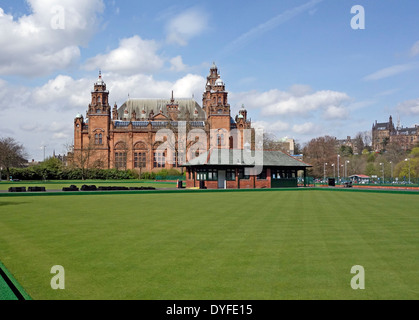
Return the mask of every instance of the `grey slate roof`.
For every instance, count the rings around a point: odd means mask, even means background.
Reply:
[[[259,152],[245,150],[233,149],[211,149],[188,162],[183,166],[197,166],[201,165],[210,166],[212,165],[217,166],[252,166],[256,164],[259,165],[277,167],[281,166],[286,167],[310,167],[312,166],[280,151],[257,151]]]
[[[135,111],[137,118],[141,119],[142,111],[145,110],[146,117],[144,118],[148,119],[150,112],[153,111],[154,115],[158,115],[161,109],[164,116],[168,116],[167,108],[166,106],[171,103],[170,99],[129,99],[118,108],[118,118],[123,120],[125,110],[128,110],[129,117],[131,117],[132,111],[136,110]],[[205,112],[201,107],[195,100],[187,98],[188,99],[175,99],[175,103],[179,105],[179,111],[178,120],[181,121],[186,120],[186,113],[188,109],[190,116],[190,120],[202,121],[206,120]],[[198,112],[198,116],[194,118],[195,110],[199,111]]]

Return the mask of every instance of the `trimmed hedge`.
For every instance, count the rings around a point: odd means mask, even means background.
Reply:
[[[158,172],[143,172],[140,177],[138,172],[134,170],[101,169],[93,168],[95,169],[87,169],[83,170],[79,168],[55,167],[51,168],[40,165],[24,168],[10,168],[10,174],[13,179],[18,179],[23,181],[52,180],[83,180],[83,178],[86,180],[125,180],[136,179],[155,180],[157,176],[162,180],[164,180],[168,177],[175,180],[186,176],[184,175],[176,169],[163,169]],[[2,179],[6,180],[7,178],[3,169],[3,174]]]
[[[93,169],[85,170],[83,178],[83,172],[81,169],[77,168],[72,169],[68,168],[53,170],[49,168],[39,168],[35,165],[34,167],[22,168],[14,168],[10,169],[10,174],[13,179],[26,180],[75,180],[90,179],[103,180],[138,179],[139,177],[138,173],[132,170],[123,171],[115,169]],[[7,179],[4,175],[2,178]]]

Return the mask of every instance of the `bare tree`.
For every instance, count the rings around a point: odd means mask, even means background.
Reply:
[[[354,149],[354,152],[357,154],[361,154],[365,147],[364,134],[360,132],[355,136],[353,145]]]
[[[94,140],[89,140],[88,145],[79,149],[75,149],[73,145],[67,145],[68,155],[68,160],[71,165],[77,168],[81,169],[82,180],[86,180],[87,172],[91,165],[91,159],[93,158],[97,151],[94,144]]]
[[[23,145],[19,144],[16,140],[10,137],[5,138],[0,138],[0,166],[6,169],[7,179],[10,179],[10,168],[23,166],[27,161],[27,155],[23,146]]]
[[[328,163],[328,165],[334,163],[337,165],[336,161],[337,153],[337,141],[335,137],[327,136],[312,139],[303,149],[304,157],[304,161],[312,165],[313,166],[311,170],[312,175],[316,177],[322,177],[324,174],[325,164]]]

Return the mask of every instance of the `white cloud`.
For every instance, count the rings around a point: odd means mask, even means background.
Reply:
[[[316,111],[323,111],[325,117],[329,119],[334,118],[341,118],[348,115],[345,105],[350,99],[346,93],[328,90],[314,92],[310,86],[302,85],[295,85],[290,88],[288,92],[282,91],[275,89],[263,92],[253,91],[238,93],[232,93],[231,100],[235,100],[238,104],[242,104],[251,109],[260,109],[263,116],[285,116],[289,117],[296,116],[307,116]]]
[[[191,8],[180,14],[171,19],[168,23],[166,27],[167,33],[167,43],[177,44],[183,46],[187,45],[190,40],[199,35],[203,33],[208,27],[208,15],[202,10],[195,8]]]
[[[192,74],[188,74],[175,82],[173,86],[174,91],[176,96],[180,97],[189,98],[193,95],[199,99],[202,95],[204,88],[206,79],[201,76]]]
[[[419,98],[415,99],[414,99],[403,102],[398,105],[397,108],[398,111],[404,114],[413,115],[419,115]]]
[[[302,124],[297,124],[293,125],[292,130],[295,133],[301,135],[309,135],[314,136],[321,131],[320,128],[313,123],[311,122],[307,122]]]
[[[32,12],[15,20],[12,15],[6,13],[0,8],[0,52],[0,75],[44,75],[58,70],[67,68],[76,62],[80,57],[80,46],[86,45],[96,30],[99,15],[104,9],[103,0],[27,0]]]
[[[366,76],[362,79],[365,81],[372,81],[379,80],[393,76],[409,71],[415,68],[416,66],[412,64],[404,64],[400,65],[397,65],[385,68],[384,68]]]
[[[272,123],[265,121],[262,120],[258,121],[252,122],[252,127],[256,129],[263,129],[265,133],[266,132],[287,132],[290,128],[290,124],[282,121],[277,121]]]
[[[321,109],[326,109],[326,113],[329,113],[331,116],[336,114],[335,112],[331,113],[331,112],[337,108],[343,109],[343,103],[349,100],[349,98],[346,93],[324,90],[326,91],[319,91],[309,95],[295,96],[289,94],[288,98],[280,100],[266,106],[262,110],[262,114],[267,116],[282,115],[307,115],[311,112]]]
[[[164,63],[163,59],[159,57],[157,53],[158,47],[157,43],[153,40],[144,40],[137,35],[130,38],[126,38],[119,41],[119,47],[106,54],[100,54],[90,59],[86,63],[85,68],[88,70],[93,70],[102,69],[107,71],[124,75],[131,75],[139,73],[151,73],[158,70],[163,67]]]
[[[264,92],[261,92],[254,90],[246,92],[237,93],[231,92],[229,95],[231,100],[237,101],[237,104],[240,105],[244,104],[246,108],[254,109],[263,108],[269,105],[273,104],[277,101],[283,100],[288,98],[291,94],[275,89]]]
[[[87,106],[89,102],[90,91],[92,90],[94,81],[86,79],[75,80],[69,76],[59,75],[55,78],[50,80],[44,85],[33,90],[32,97],[33,102],[42,109],[49,108],[62,109],[73,109],[71,110],[79,109],[83,106]]]
[[[417,41],[412,47],[410,51],[410,54],[413,58],[413,56],[419,55],[419,41]]]
[[[327,107],[323,114],[324,118],[329,120],[340,119],[344,119],[348,118],[349,114],[349,111],[345,108],[341,106],[338,106],[332,105]]]
[[[172,71],[179,72],[183,71],[187,69],[187,66],[184,64],[181,56],[176,56],[170,60],[171,65],[170,70]]]
[[[2,111],[10,109],[14,109],[23,105],[26,103],[31,93],[26,88],[17,86],[13,86],[9,85],[5,80],[0,79],[0,111]],[[5,119],[4,117],[0,117],[0,119]],[[0,127],[4,125],[4,121]]]
[[[252,123],[252,127],[255,129],[263,129],[265,131],[269,127],[269,123],[267,121],[259,120],[260,121],[255,121]]]
[[[175,98],[191,98],[192,96],[199,97],[202,93],[205,83],[205,79],[202,77],[197,75],[189,74],[175,81],[156,81],[153,76],[139,74],[127,77],[114,74],[103,74],[104,81],[108,83],[108,88],[110,92],[110,101],[115,101],[122,104],[127,98],[129,93],[131,98],[170,98],[173,89]]]

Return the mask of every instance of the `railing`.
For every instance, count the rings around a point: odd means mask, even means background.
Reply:
[[[393,188],[402,187],[419,187],[419,178],[411,178],[409,182],[409,178],[403,179],[389,178],[385,178],[385,180],[377,178],[371,178],[368,180],[361,181],[351,180],[352,179],[342,177],[338,179],[330,176],[330,179],[335,179],[335,186],[341,186],[348,182],[352,181],[352,186],[379,187],[395,187]],[[317,186],[329,186],[329,181],[328,183],[329,178],[326,178],[326,180],[322,179],[314,179],[314,184]]]
[[[173,176],[169,175],[165,176],[158,176],[160,175],[156,176],[156,180],[165,181],[175,181],[179,180],[180,181],[184,181],[187,179],[183,176]]]

